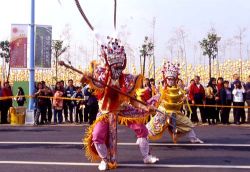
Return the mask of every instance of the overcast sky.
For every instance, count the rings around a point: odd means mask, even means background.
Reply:
[[[176,28],[182,27],[187,34],[186,41],[187,56],[190,63],[199,63],[198,56],[200,55],[194,53],[194,45],[199,46],[197,42],[205,36],[211,27],[215,28],[217,32],[222,38],[221,44],[239,33],[238,32],[239,28],[247,28],[244,40],[244,58],[247,58],[246,52],[247,46],[250,42],[249,37],[250,22],[249,18],[250,14],[250,0],[117,0],[118,5],[117,14],[117,25],[118,31],[122,32],[130,46],[134,50],[135,62],[138,62],[138,55],[139,47],[142,43],[145,35],[152,37],[153,31],[153,18],[156,18],[155,30],[154,35],[155,39],[155,53],[158,64],[162,63],[161,59],[171,56],[167,47],[168,40],[174,35]],[[74,0],[59,0],[36,0],[36,24],[52,25],[53,29],[53,39],[59,39],[67,23],[71,29],[71,44],[77,47],[80,46],[85,47],[85,51],[88,51],[88,55],[96,54],[95,46],[93,50],[93,38],[89,29],[80,15],[75,5]],[[0,29],[0,40],[10,39],[10,24],[15,23],[29,24],[30,20],[30,0],[0,0],[1,6]],[[79,0],[83,8],[91,23],[100,34],[105,35],[109,35],[113,33],[113,0]],[[231,54],[237,59],[237,46],[234,46]],[[81,52],[74,55],[79,56]],[[229,54],[229,48],[226,53]],[[197,59],[194,59],[195,55]]]

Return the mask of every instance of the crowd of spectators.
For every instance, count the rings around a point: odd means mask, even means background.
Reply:
[[[246,119],[246,115],[244,107],[246,105],[250,106],[250,76],[248,77],[248,81],[245,83],[241,81],[239,75],[235,74],[233,76],[234,80],[230,83],[229,81],[225,80],[221,77],[217,78],[217,79],[212,77],[205,88],[200,82],[200,77],[195,75],[194,80],[190,80],[190,85],[185,88],[189,102],[192,106],[191,107],[192,111],[191,116],[191,121],[196,124],[199,122],[197,114],[197,109],[198,107],[200,112],[201,118],[201,122],[204,124],[208,123],[209,125],[221,123],[227,125],[231,123],[229,121],[231,108],[233,111],[233,123],[237,125],[243,124],[250,121],[250,110],[248,107],[248,119]],[[229,107],[232,105],[236,107],[233,108]]]
[[[73,80],[70,78],[65,86],[64,81],[56,82],[55,86],[51,87],[46,85],[45,81],[43,81],[36,83],[35,91],[34,96],[34,119],[35,125],[51,124],[71,123],[82,124],[83,122],[92,124],[95,120],[99,108],[97,98],[93,95],[93,90],[88,87],[88,85],[79,86],[75,86]],[[26,101],[25,94],[22,87],[18,87],[17,93],[14,99],[12,97],[8,98],[9,96],[13,96],[12,89],[9,84],[9,82],[5,82],[3,86],[4,87],[0,87],[0,98],[1,96],[0,104],[1,120],[1,124],[8,124],[8,110],[13,104],[12,100],[15,100],[18,106],[23,106]]]
[[[178,86],[186,93],[187,101],[191,106],[189,109],[186,104],[181,110],[184,114],[188,116],[194,124],[202,123],[211,125],[221,123],[226,125],[230,124],[230,112],[233,111],[233,123],[239,125],[250,121],[250,108],[248,108],[248,120],[246,117],[245,109],[241,107],[246,105],[250,107],[250,76],[248,77],[248,81],[245,83],[241,81],[239,75],[235,74],[234,73],[232,82],[225,80],[221,77],[217,78],[212,77],[206,86],[202,85],[200,76],[195,76],[187,86],[181,79],[178,82]],[[44,81],[36,83],[36,90],[34,94],[35,100],[35,111],[34,120],[36,125],[48,124],[75,123],[79,124],[84,123],[88,123],[92,124],[95,120],[99,109],[97,98],[94,96],[93,91],[88,85],[79,86],[75,86],[73,80],[69,79],[66,85],[63,80],[56,83],[54,87],[48,87]],[[8,123],[8,110],[13,104],[12,100],[15,100],[19,106],[23,106],[26,101],[25,94],[22,87],[18,87],[17,93],[14,99],[9,96],[13,96],[12,89],[8,82],[4,82],[3,87],[0,86],[0,101],[1,123],[4,124]],[[145,96],[150,97],[154,96],[158,90],[158,86],[153,78],[146,78],[143,86],[149,90]],[[198,116],[197,110],[199,109],[200,119]],[[232,105],[236,107],[233,108],[229,107]]]

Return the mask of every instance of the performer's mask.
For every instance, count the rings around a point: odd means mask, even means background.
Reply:
[[[110,40],[107,46],[103,45],[102,46],[101,52],[102,52],[101,56],[104,58],[105,62],[105,64],[109,69],[111,76],[112,79],[115,80],[119,79],[120,75],[121,77],[122,72],[126,67],[126,56],[125,51],[123,46],[119,45],[119,41],[116,39],[110,39]]]

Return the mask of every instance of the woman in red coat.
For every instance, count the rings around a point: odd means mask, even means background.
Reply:
[[[197,106],[194,105],[197,104],[205,104],[205,92],[204,88],[200,82],[200,78],[199,76],[195,76],[194,81],[195,79],[195,83],[190,86],[189,97],[191,101],[193,106],[190,108],[192,109],[191,120],[194,123],[198,123],[199,121],[197,114]],[[204,107],[200,106],[198,107],[200,110],[202,123],[206,123],[207,122],[204,111]]]

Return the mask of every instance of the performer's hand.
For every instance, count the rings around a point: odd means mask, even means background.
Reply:
[[[147,108],[149,112],[152,112],[156,111],[157,108],[154,106],[151,105],[147,107]]]
[[[86,83],[88,80],[88,73],[86,72],[84,72],[80,81],[82,83]]]

